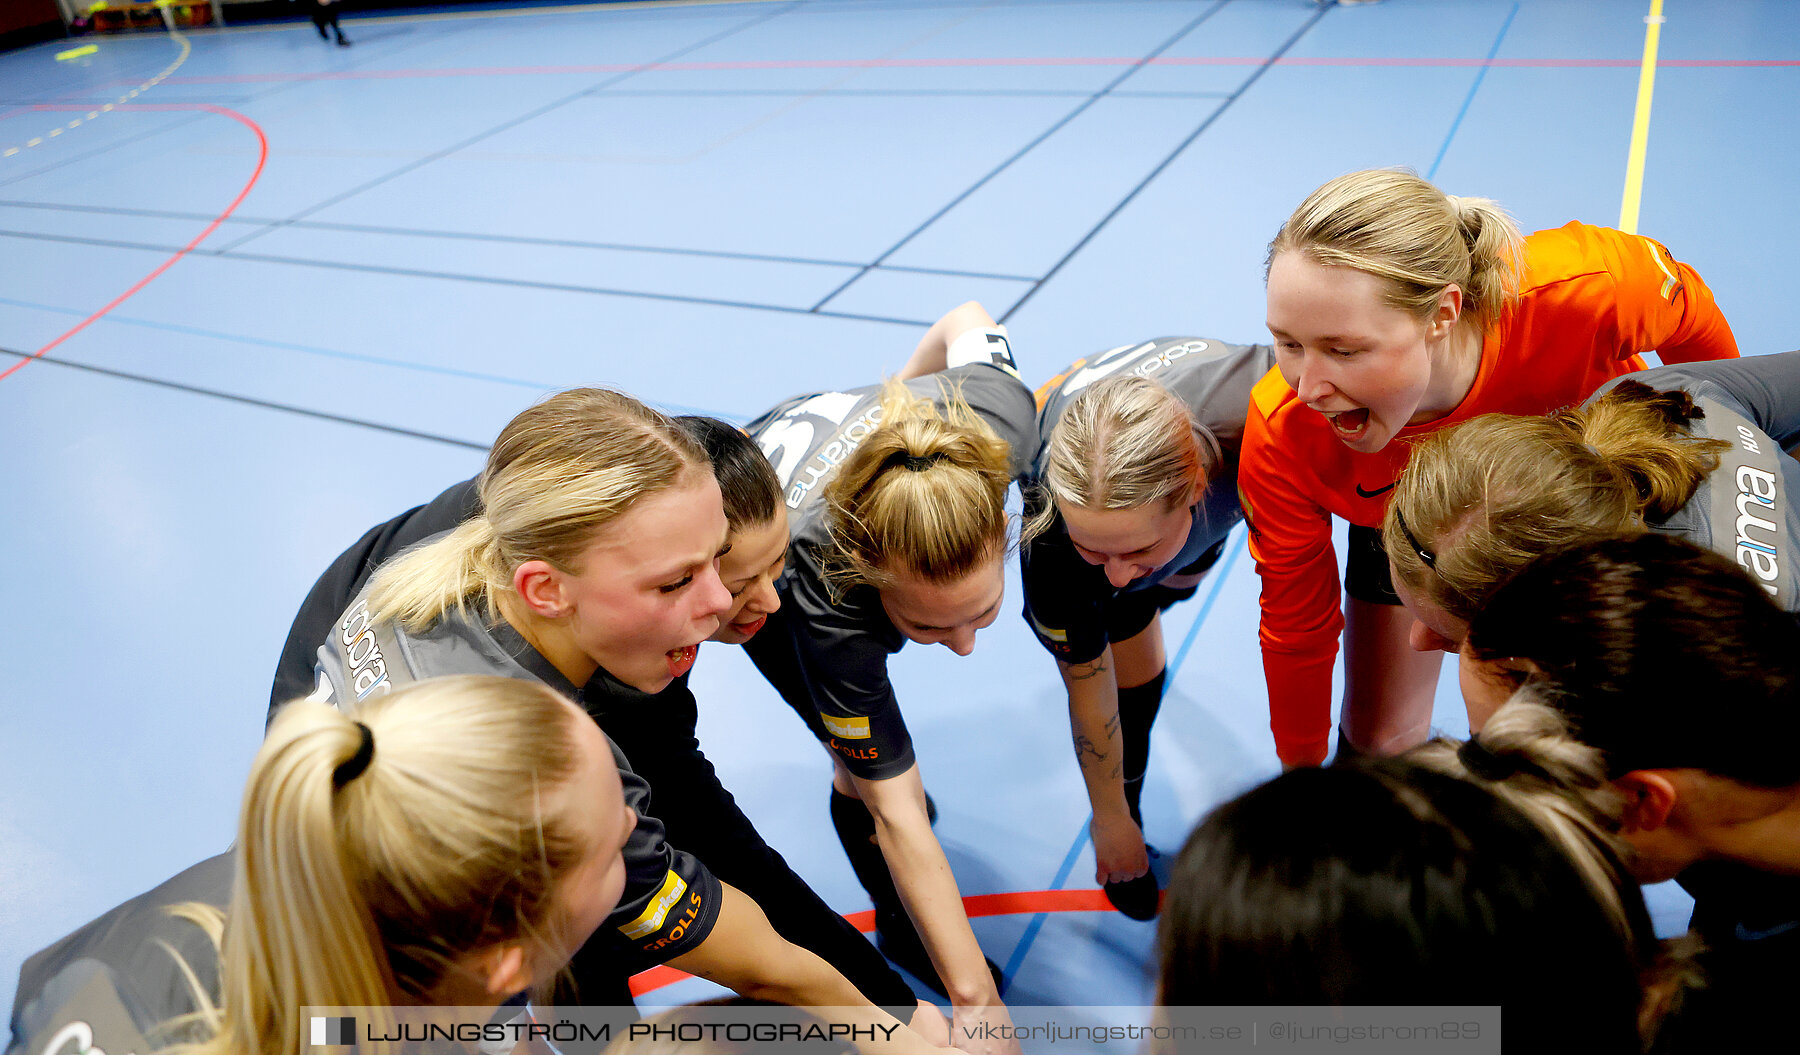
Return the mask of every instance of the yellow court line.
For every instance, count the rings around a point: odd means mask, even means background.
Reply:
[[[1639,218],[1655,73],[1661,28],[1665,20],[1662,13],[1663,0],[1651,0],[1649,13],[1645,18],[1646,34],[1618,228],[1628,233],[1636,233]]]
[[[73,129],[85,122],[97,118],[103,113],[115,110],[118,105],[128,102],[163,81],[184,63],[192,52],[192,45],[186,36],[177,31],[171,30],[169,35],[180,43],[181,51],[175,60],[152,78],[111,102],[99,106],[63,126],[52,130],[45,135],[28,140],[23,146],[15,145],[0,149],[0,158],[10,158],[23,150],[40,145],[46,138],[58,136],[65,130]],[[86,50],[97,50],[96,46],[89,46]]]

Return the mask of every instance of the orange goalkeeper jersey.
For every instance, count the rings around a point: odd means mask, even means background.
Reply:
[[[1250,547],[1262,580],[1260,637],[1276,745],[1284,763],[1316,764],[1324,759],[1330,732],[1331,675],[1343,622],[1330,516],[1368,527],[1380,527],[1391,489],[1411,453],[1409,439],[1486,413],[1543,414],[1579,402],[1607,379],[1645,367],[1638,353],[1655,350],[1666,363],[1731,358],[1739,355],[1732,332],[1700,276],[1651,239],[1574,222],[1527,236],[1520,297],[1484,341],[1477,376],[1457,409],[1437,420],[1405,428],[1378,453],[1357,453],[1337,439],[1326,417],[1304,405],[1275,369],[1253,388],[1242,451],[1239,485],[1251,531]]]

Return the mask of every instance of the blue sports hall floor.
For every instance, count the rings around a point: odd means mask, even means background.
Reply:
[[[0,54],[0,371],[0,543],[8,589],[0,661],[0,1007],[29,952],[227,843],[291,613],[318,571],[365,528],[475,472],[500,425],[542,393],[580,383],[619,386],[666,408],[744,420],[793,392],[868,383],[895,369],[936,314],[974,297],[1009,325],[1026,381],[1039,384],[1079,355],[1169,333],[1262,340],[1264,243],[1311,187],[1352,168],[1406,164],[1453,192],[1497,198],[1530,230],[1578,219],[1617,225],[1627,198],[1642,201],[1638,226],[1702,272],[1749,353],[1796,345],[1794,174],[1800,164],[1800,7],[1783,0],[1671,0],[1664,6],[1641,184],[1627,178],[1650,0],[1395,0],[1347,8],[1294,0],[766,0],[458,9],[344,20],[353,48],[326,46],[307,22],[94,38],[92,54],[59,60],[64,42]],[[1005,613],[969,659],[917,645],[896,656],[895,675],[963,893],[990,897],[974,929],[1022,1005],[1146,1003],[1153,927],[1038,892],[1093,890],[1086,810],[1056,671],[1018,618],[1015,575]],[[1256,578],[1239,537],[1200,594],[1166,619],[1173,678],[1155,742],[1145,811],[1151,841],[1171,851],[1209,806],[1276,771],[1255,638]],[[703,744],[764,834],[842,912],[867,908],[829,826],[826,758],[734,647],[709,645],[696,668]],[[1447,732],[1466,729],[1448,666],[1436,721]],[[1678,891],[1652,892],[1665,929],[1686,920]],[[688,981],[656,998],[687,999],[705,987]]]

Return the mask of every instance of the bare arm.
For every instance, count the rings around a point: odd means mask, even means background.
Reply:
[[[934,1046],[914,1031],[869,1002],[849,981],[813,952],[791,944],[777,934],[758,905],[735,887],[723,883],[723,900],[715,926],[697,948],[670,961],[670,965],[725,986],[746,997],[811,1009],[830,1020],[873,1028],[873,1044],[859,1036],[859,1046],[900,1055],[943,1055],[943,1049]]]
[[[992,328],[996,323],[982,305],[975,301],[969,301],[953,309],[938,319],[921,339],[911,357],[895,378],[904,381],[942,371],[947,368],[947,355],[950,345],[961,335],[971,330]]]
[[[858,794],[874,818],[877,840],[899,894],[956,1006],[994,1006],[1000,1002],[982,952],[967,921],[958,890],[946,858],[930,826],[921,778],[916,764],[897,776],[878,780],[851,777]]]
[[[1072,664],[1057,662],[1068,696],[1073,745],[1094,815],[1090,831],[1095,844],[1096,882],[1118,882],[1144,875],[1150,864],[1140,828],[1129,814],[1124,791],[1124,751],[1119,722],[1118,691],[1111,646],[1089,663]]]
[[[930,826],[922,782],[916,764],[895,777],[875,781],[852,776],[853,784],[874,819],[877,840],[898,892],[953,1003],[951,1042],[979,1055],[1020,1055],[1016,1039],[989,1039],[983,1026],[1010,1027],[1012,1023],[986,967],[986,960],[972,932],[949,864]]]

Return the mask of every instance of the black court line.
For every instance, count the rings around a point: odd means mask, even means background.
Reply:
[[[1187,100],[1196,99],[1228,99],[1232,93],[1224,91],[1167,91],[1122,89],[1112,93],[1114,98],[1175,99]]]
[[[285,225],[328,208],[458,152],[486,139],[517,127],[655,67],[672,61],[792,11],[801,5],[797,2],[784,5],[692,44],[680,48],[651,62],[624,72],[499,124],[453,145],[406,164],[382,176],[339,194],[289,217],[283,222],[249,234],[225,247],[228,251]]]
[[[816,312],[842,293],[972,195],[1080,115],[1141,68],[1143,63],[1158,56],[1225,6],[1231,0],[1218,0],[1215,4],[1198,16],[1139,61],[1120,74],[954,198],[865,267],[812,307]]]
[[[794,306],[648,291],[588,286],[455,272],[333,261],[324,261],[249,252],[195,249],[188,256],[314,267],[322,269],[468,282],[517,288],[641,299],[801,315],[818,315],[846,319],[922,328],[930,325],[928,321],[846,312],[828,312]],[[167,253],[175,252],[177,247],[120,240],[16,231],[0,229],[0,237]]]
[[[609,96],[626,98],[647,97],[782,97],[787,96],[830,97],[916,97],[975,98],[998,97],[1044,98],[1085,98],[1093,93],[1075,89],[930,89],[926,88],[882,89],[877,88],[855,89],[847,88],[797,89],[616,89],[609,92]],[[1116,91],[1113,95],[1130,97],[1151,96],[1177,98],[1222,98],[1230,93],[1221,91],[1171,91],[1162,92]]]
[[[298,229],[337,231],[478,242],[688,256],[825,267],[860,268],[867,266],[864,262],[715,250],[505,235],[310,221],[300,221],[287,225]],[[15,208],[210,222],[214,217],[199,213],[106,206],[21,201],[0,199],[0,208]],[[1037,276],[900,265],[879,265],[880,270],[948,276],[1023,282],[1035,282]],[[276,219],[248,217],[241,219],[235,215],[224,222],[249,226],[280,222]],[[224,255],[226,251],[201,250],[203,254]],[[27,238],[23,232],[9,232]]]
[[[490,445],[311,409],[173,381],[46,356],[38,359],[38,363],[58,366],[261,408],[273,410],[482,452],[488,451]],[[28,360],[31,355],[13,349],[0,347],[0,354]]]
[[[1247,91],[1280,58],[1331,10],[1331,6],[1322,6],[1266,60],[1256,68],[1242,84],[1166,157],[1128,193],[1039,280],[998,319],[1003,324],[1026,303],[1155,179]]]

